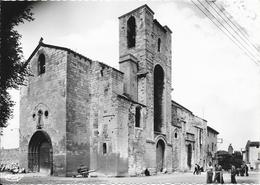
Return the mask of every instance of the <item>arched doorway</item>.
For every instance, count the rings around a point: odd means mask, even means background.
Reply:
[[[161,132],[162,125],[163,121],[163,101],[164,83],[164,73],[163,69],[160,65],[156,65],[154,69],[154,131],[157,132]]]
[[[53,158],[52,145],[51,140],[48,134],[44,131],[36,131],[31,138],[29,143],[28,154],[28,168],[33,172],[38,172],[48,174],[52,174],[52,166]]]
[[[192,146],[193,145],[189,144],[187,146],[187,164],[190,170],[191,166],[192,152]]]
[[[156,171],[162,171],[164,166],[164,157],[165,149],[165,145],[164,141],[160,139],[161,140],[158,140],[156,147]]]

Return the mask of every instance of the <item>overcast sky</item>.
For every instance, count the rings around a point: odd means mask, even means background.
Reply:
[[[209,125],[220,132],[219,138],[223,138],[223,143],[218,144],[219,149],[226,149],[231,142],[235,150],[239,150],[245,147],[247,140],[260,140],[260,65],[257,65],[204,15],[191,1],[177,0],[173,1],[126,1],[121,2],[117,1],[55,2],[40,2],[33,9],[35,21],[20,25],[17,29],[22,36],[21,42],[26,60],[37,46],[40,37],[44,38],[44,43],[67,47],[80,53],[91,59],[101,61],[111,66],[118,68],[119,32],[118,17],[146,3],[155,13],[154,17],[163,25],[167,25],[172,31],[172,86],[174,90],[171,98],[189,109],[196,115],[207,120]],[[216,4],[224,7],[233,22],[236,22],[254,44],[260,50],[260,20],[259,16],[260,0],[252,0],[248,1],[242,0],[236,1],[216,0]],[[10,125],[5,129],[2,146],[6,148],[18,147],[19,107],[19,92],[12,91],[13,97],[17,104],[14,114],[14,118],[9,121]],[[221,23],[227,27],[229,26],[223,22]]]

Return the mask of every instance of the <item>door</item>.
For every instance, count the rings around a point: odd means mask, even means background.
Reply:
[[[49,143],[47,142],[43,142],[40,147],[39,150],[39,171],[42,173],[48,173],[49,175],[50,171],[51,165],[50,157],[51,147]]]
[[[160,139],[157,143],[156,148],[156,167],[157,165],[156,169],[158,173],[158,171],[162,172],[164,165],[164,154],[165,146],[163,141],[161,140]]]
[[[190,170],[191,166],[192,152],[192,146],[190,143],[187,147],[187,164]]]

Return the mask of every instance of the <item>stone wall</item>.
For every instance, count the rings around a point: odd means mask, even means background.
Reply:
[[[145,146],[145,153],[140,149],[138,150],[143,157],[145,162],[144,167],[155,169],[157,168],[156,159],[156,145],[158,134],[164,138],[165,148],[164,163],[164,167],[171,171],[171,166],[167,165],[171,162],[171,150],[172,152],[171,143],[170,129],[171,119],[171,34],[170,30],[166,29],[157,22],[153,17],[153,13],[148,6],[144,5],[120,17],[119,18],[119,31],[120,35],[119,44],[119,54],[121,59],[130,54],[137,59],[138,66],[137,77],[138,96],[137,101],[146,106],[146,113],[144,116],[144,124],[141,130],[135,128],[135,132],[130,132],[133,134],[138,133],[140,138],[146,138],[139,140],[140,146],[136,147],[136,148]],[[162,97],[162,123],[161,133],[154,134],[154,86],[158,84],[154,84],[154,69],[156,65],[160,65],[163,70],[164,80],[163,78]],[[127,21],[132,17],[134,17],[136,25],[136,36],[135,38],[136,42],[134,47],[129,48],[127,44]],[[158,42],[159,37],[161,40],[161,44],[160,51],[157,50]]]
[[[0,165],[3,164],[9,165],[18,163],[19,165],[19,148],[15,148],[13,149],[0,149],[0,157],[1,155],[0,161]]]
[[[66,94],[66,84],[67,86],[66,75],[67,55],[66,51],[45,47],[40,47],[30,61],[30,68],[33,75],[28,78],[27,86],[23,86],[21,89],[20,112],[20,165],[28,170],[28,146],[31,138],[37,130],[44,130],[50,136],[53,152],[53,170],[55,175],[64,175],[66,172],[65,158],[66,160]],[[40,54],[45,54],[45,73],[38,75],[38,59]],[[41,109],[44,113],[41,118],[39,118],[38,114]],[[40,119],[42,129],[36,129]],[[44,114],[47,110],[49,114]]]
[[[256,170],[260,170],[260,157],[259,159],[260,155],[260,147],[254,146],[250,146],[249,149],[249,164],[250,164],[249,166]]]
[[[207,124],[206,120],[200,118],[196,116],[190,111],[177,103],[172,101],[172,116],[173,120],[172,127],[173,133],[172,131],[173,142],[174,150],[178,152],[177,156],[173,154],[173,161],[178,161],[177,163],[173,164],[174,168],[182,171],[193,170],[196,163],[205,168],[206,162],[206,140],[207,132],[206,128]],[[191,163],[191,167],[189,167],[187,161],[188,152],[187,147],[190,143],[192,147]],[[175,138],[175,133],[177,133],[177,138]]]
[[[91,168],[95,169],[99,172],[107,175],[118,176],[122,175],[126,171],[122,169],[119,169],[120,165],[118,164],[120,160],[120,156],[125,154],[125,151],[120,149],[121,146],[118,144],[118,134],[120,134],[122,130],[119,124],[126,125],[128,124],[121,121],[123,120],[118,120],[119,114],[119,105],[118,94],[123,94],[123,73],[117,70],[102,63],[98,62],[93,62],[91,66],[91,74],[89,78],[90,82],[91,91],[90,108],[90,131],[91,129],[90,138],[91,143],[90,147],[91,165],[90,163]],[[124,143],[122,146],[127,148],[127,143]],[[123,138],[120,137],[120,140],[123,141]],[[128,167],[122,167],[125,169]]]
[[[215,154],[217,151],[217,133],[211,129],[207,127],[208,128],[207,130],[206,147],[206,156],[207,160],[206,163],[212,162],[214,166],[215,162],[214,159],[213,159],[215,155]]]
[[[82,165],[86,166],[90,166],[90,133],[90,101],[91,96],[90,77],[90,67],[93,62],[85,58],[82,58],[72,53],[68,53],[67,64],[67,85],[66,114],[66,167],[67,165],[66,174],[67,176],[71,176],[76,173],[78,168]]]

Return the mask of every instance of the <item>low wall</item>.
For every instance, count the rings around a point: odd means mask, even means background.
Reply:
[[[16,149],[0,149],[0,164],[12,164],[19,163],[19,148],[14,148]]]

